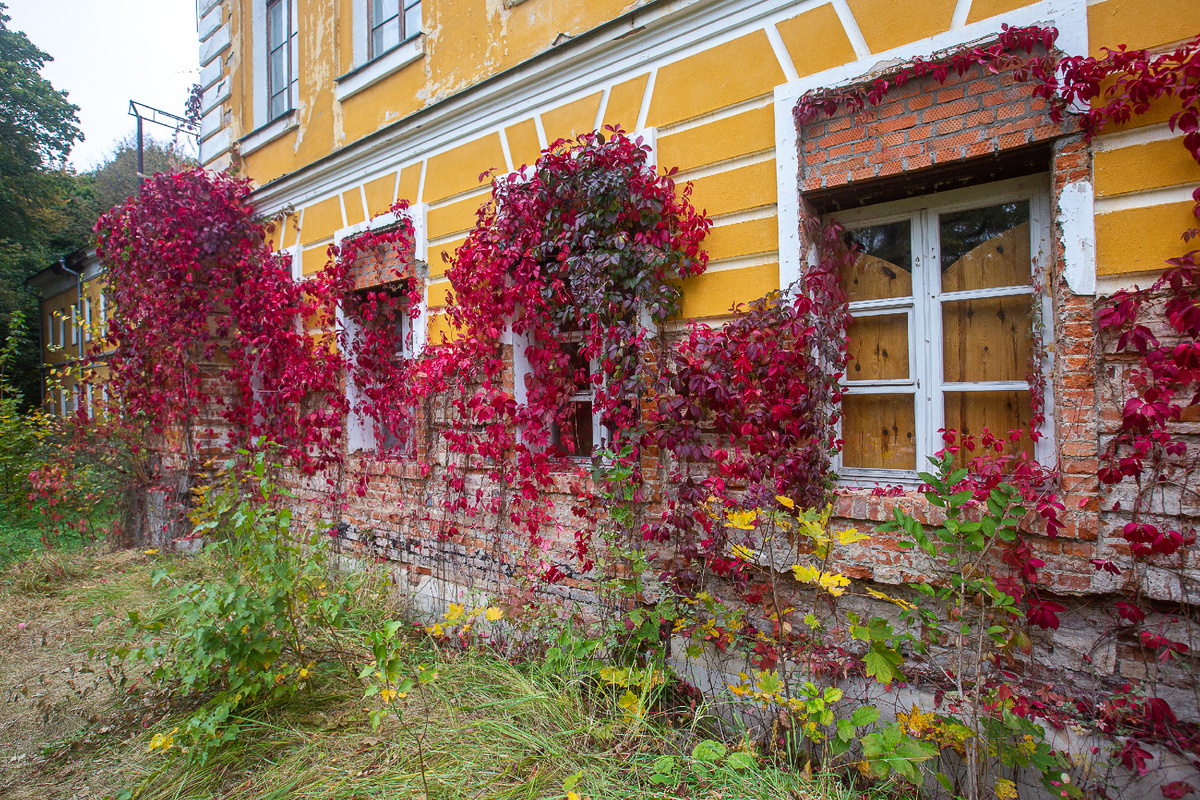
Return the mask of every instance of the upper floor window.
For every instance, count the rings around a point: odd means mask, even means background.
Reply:
[[[270,0],[267,5],[267,85],[269,120],[274,120],[294,108],[298,87],[298,44],[294,0]]]
[[[374,58],[386,52],[419,33],[421,29],[421,0],[370,0],[370,57]]]
[[[852,318],[843,403],[841,477],[880,480],[915,479],[915,472],[928,468],[927,457],[943,448],[943,428],[979,437],[985,429],[1003,444],[1003,453],[1044,457],[1050,440],[1036,447],[1029,432],[1032,417],[1031,372],[1041,360],[1034,358],[1034,327],[1043,315],[1042,302],[1031,286],[1035,267],[1048,248],[1048,200],[1032,180],[1023,179],[854,211],[840,216],[861,255],[841,275]]]

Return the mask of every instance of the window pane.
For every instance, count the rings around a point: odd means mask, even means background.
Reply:
[[[378,55],[384,53],[400,44],[400,17],[395,17],[374,30],[371,44],[374,54]]]
[[[421,32],[422,23],[420,2],[418,2],[406,10],[404,16],[404,37],[409,38]]]
[[[285,48],[281,47],[270,54],[270,90],[273,95],[283,91],[286,87],[286,52]]]
[[[396,15],[397,9],[395,0],[388,2],[388,0],[373,0],[372,5],[372,21],[374,25],[378,25],[385,20],[392,16]]]
[[[271,98],[270,107],[270,117],[274,119],[287,112],[289,106],[286,91],[282,91]]]
[[[591,457],[593,449],[593,440],[592,403],[588,401],[571,401],[567,408],[567,417],[561,427],[556,423],[552,425],[551,434],[552,447],[559,455],[568,456]]]
[[[942,289],[947,292],[1029,284],[1031,275],[1029,205],[1027,201],[940,215],[939,226],[941,253]]]
[[[850,359],[847,365],[846,381],[908,379],[910,375],[909,358],[908,314],[887,314],[859,317],[854,319],[848,329]]]
[[[284,2],[278,2],[268,8],[268,46],[273,49],[279,46],[284,40]]]
[[[1023,381],[1029,371],[1031,322],[1030,317],[1032,298],[1027,295],[966,300],[943,303],[944,380],[948,382]]]
[[[1026,391],[1004,392],[946,392],[945,399],[945,428],[978,437],[986,429],[995,437],[1005,442],[1003,453],[1012,454],[1022,451],[1033,455],[1033,443],[1028,431],[1031,416],[1030,393]],[[1024,433],[1017,442],[1007,443],[1010,430],[1020,430]],[[972,455],[995,455],[995,450],[986,450],[978,446]]]
[[[844,441],[842,457],[843,465],[847,467],[912,470],[916,468],[916,449],[914,396],[910,394],[887,394],[883,395],[846,395],[843,399],[843,416],[842,437]]]
[[[851,302],[855,301],[912,296],[912,260],[911,221],[904,220],[899,222],[862,228],[846,232],[845,239],[848,244],[858,244],[860,257],[851,265],[842,269],[841,284]]]

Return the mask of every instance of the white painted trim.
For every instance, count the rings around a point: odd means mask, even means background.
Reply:
[[[231,79],[226,78],[221,80],[203,92],[202,97],[201,111],[206,114],[218,105],[230,98]]]
[[[253,131],[239,140],[242,156],[246,155],[298,128],[298,121],[299,115],[293,111],[286,114],[266,125]]]
[[[199,40],[203,42],[211,37],[219,28],[222,22],[223,8],[214,6],[211,10],[198,20],[197,32]]]
[[[229,127],[224,127],[221,131],[200,144],[199,153],[199,160],[202,165],[207,165],[229,150],[232,144],[232,135]]]
[[[266,4],[261,0],[255,0],[250,3],[249,26],[251,61],[250,67],[252,83],[252,123],[255,130],[263,128],[269,121],[267,74],[266,29]]]
[[[230,25],[226,23],[200,45],[199,56],[199,65],[202,67],[207,65],[215,59],[223,52],[230,47],[231,42]]]
[[[1062,234],[1064,267],[1063,277],[1071,291],[1078,295],[1094,295],[1096,290],[1095,206],[1091,182],[1085,180],[1064,185],[1058,201],[1057,218]]]
[[[1015,27],[1044,24],[1056,27],[1060,33],[1056,46],[1067,55],[1088,55],[1086,0],[1043,0],[1037,3],[900,47],[872,57],[855,46],[859,60],[777,86],[774,91],[779,211],[780,285],[784,290],[800,277],[802,258],[799,233],[799,175],[798,135],[793,118],[793,110],[800,97],[815,89],[852,84],[861,80],[882,60],[908,61],[918,56],[928,57],[936,53],[999,34],[1003,24]],[[857,26],[845,0],[832,0],[849,35],[852,24],[856,33]]]
[[[1099,215],[1120,211],[1183,202],[1193,202],[1194,182],[1189,184],[1173,187],[1152,189],[1115,196],[1095,197],[1095,213]]]
[[[606,112],[611,90],[611,87],[605,87],[602,91],[601,97],[596,116],[594,121],[593,130],[598,131],[602,130],[604,117]],[[512,170],[511,164],[508,170]]]
[[[200,70],[199,77],[199,82],[202,89],[206,89],[222,77],[224,64],[221,60],[215,60]]]
[[[658,69],[656,68],[650,71],[647,80],[635,125],[637,129],[645,128],[649,110],[655,87]]]
[[[733,170],[765,163],[772,161],[775,157],[775,150],[762,150],[679,172],[674,176],[678,182],[699,180],[703,178],[725,173]]]
[[[871,53],[859,26],[846,0],[832,0],[833,7],[842,24],[856,56],[860,60],[870,57]]]
[[[763,219],[774,219],[777,215],[776,203],[752,209],[732,212],[709,216],[713,229],[736,224]]]
[[[785,76],[786,81],[798,80],[799,76],[792,59],[775,25],[770,23],[763,28],[781,69]]]
[[[369,61],[370,50],[369,11],[368,6],[369,0],[352,0],[352,63],[356,69]]]
[[[509,173],[515,169],[506,130],[502,127],[499,132],[499,138],[506,169]]]
[[[943,304],[948,302],[989,297],[1029,295],[1028,285],[952,292],[941,291],[940,246],[938,239],[938,216],[947,212],[1021,200],[1029,201],[1031,268],[1045,273],[1051,260],[1049,196],[1049,179],[1043,174],[959,189],[851,210],[838,218],[849,227],[909,220],[912,226],[913,292],[912,296],[850,303],[848,308],[854,317],[908,313],[910,380],[860,381],[843,380],[846,395],[913,394],[917,469],[910,471],[843,467],[840,453],[833,462],[843,484],[854,485],[865,480],[909,486],[917,482],[916,472],[927,469],[927,458],[943,446],[937,431],[945,425],[944,392],[1029,390],[1025,381],[947,382],[943,376]],[[1054,319],[1048,293],[1043,292],[1041,310],[1047,357],[1042,366],[1047,376],[1044,403],[1046,420],[1041,431],[1043,437],[1035,446],[1035,456],[1041,464],[1054,464],[1055,446],[1053,435],[1054,405],[1052,380]]]
[[[967,23],[972,4],[972,0],[957,0],[955,8],[952,17],[950,28],[952,30],[956,30],[964,27]]]
[[[389,77],[405,67],[425,57],[425,34],[419,34],[371,61],[342,76],[335,81],[335,98],[341,102]]]
[[[721,108],[711,112],[679,122],[663,126],[660,130],[661,135],[673,135],[736,116],[751,111],[773,105],[773,98],[768,96],[754,98]]]
[[[1096,136],[1091,143],[1092,152],[1106,152],[1128,147],[1132,147],[1161,141],[1178,139],[1182,144],[1183,132],[1173,131],[1167,122],[1157,124],[1113,132]]]
[[[534,114],[533,119],[540,149],[545,150],[549,144],[547,136],[540,114]]]

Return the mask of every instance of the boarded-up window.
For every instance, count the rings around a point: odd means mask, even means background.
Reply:
[[[1036,180],[1022,179],[868,209],[859,209],[844,215],[847,242],[858,252],[854,261],[842,270],[841,279],[848,296],[852,318],[843,407],[841,464],[844,477],[899,477],[927,467],[927,457],[943,447],[943,429],[978,436],[986,430],[997,439],[1008,440],[1011,431],[1023,431],[1004,451],[1035,453],[1029,429],[1032,412],[1029,375],[1035,364],[1032,334],[1036,314],[1041,315],[1040,298],[1031,290],[1035,262],[1046,249],[1045,192]]]

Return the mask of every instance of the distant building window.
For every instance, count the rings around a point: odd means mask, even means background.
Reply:
[[[84,298],[84,313],[85,335],[85,341],[90,342],[93,337],[93,325],[92,302],[91,297]]]
[[[298,83],[298,44],[293,0],[274,0],[267,5],[267,71],[269,118],[273,120],[285,114],[295,106]]]
[[[374,58],[385,53],[420,32],[421,26],[421,0],[370,0],[370,57]]]

